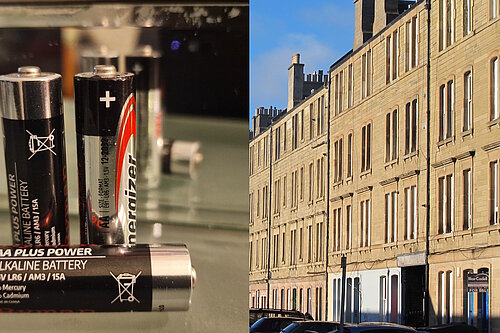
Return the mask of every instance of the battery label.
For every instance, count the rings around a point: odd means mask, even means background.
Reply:
[[[64,132],[63,115],[48,119],[32,120],[12,120],[4,118],[3,123],[9,204],[11,216],[13,243],[17,245],[23,245],[38,246],[68,244],[68,224],[67,177],[65,161]]]
[[[134,95],[130,94],[123,104],[115,133],[115,135],[88,135],[77,133],[79,154],[80,186],[81,237],[82,243],[91,244],[136,244],[136,193],[137,163],[135,155],[136,117]]]
[[[132,93],[125,102],[120,121],[120,127],[118,139],[115,178],[115,204],[119,219],[126,223],[126,244],[136,244],[136,214],[137,198],[136,194],[137,164],[135,156],[136,117],[135,106],[135,99]]]
[[[152,311],[152,284],[150,255],[149,248],[145,246],[132,248],[116,247],[29,248],[0,248],[0,312],[54,312],[135,311]]]

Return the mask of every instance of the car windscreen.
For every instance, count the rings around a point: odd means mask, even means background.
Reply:
[[[253,332],[278,332],[283,328],[287,326],[294,320],[296,319],[293,318],[262,318],[255,322],[250,329],[250,333]]]
[[[294,329],[297,328],[299,324],[297,323],[292,323],[289,325],[280,332],[283,333],[290,333],[294,332]]]

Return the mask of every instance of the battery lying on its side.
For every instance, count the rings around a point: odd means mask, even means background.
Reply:
[[[139,245],[133,246],[119,245],[40,248],[0,247],[0,278],[3,291],[0,298],[0,312],[112,312],[135,311],[160,311],[187,310],[190,305],[192,290],[196,280],[196,273],[191,264],[189,253],[185,245],[163,244],[161,245]]]
[[[93,71],[75,75],[75,104],[79,190],[79,207],[81,227],[81,244],[134,244],[136,240],[136,195],[137,165],[135,151],[136,124],[134,75],[130,73],[117,73],[114,66],[98,65]]]
[[[137,151],[138,173],[138,184],[140,188],[155,188],[159,186],[161,173],[161,155],[163,143],[160,79],[160,67],[161,55],[155,51],[148,45],[140,47],[134,54],[125,56],[126,71],[135,73],[136,87],[137,115]]]
[[[188,176],[193,179],[197,178],[198,173],[198,169],[203,160],[203,155],[200,151],[200,143],[196,141],[189,141],[169,139],[164,141],[162,152],[162,171],[164,174],[168,174]]]
[[[64,126],[61,80],[60,74],[42,72],[38,66],[20,67],[17,73],[0,76],[0,100],[4,138],[5,158],[13,240],[13,244],[34,246],[68,244],[68,226],[67,175],[65,153]]]

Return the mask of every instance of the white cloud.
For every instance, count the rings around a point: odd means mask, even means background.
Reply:
[[[251,74],[251,106],[254,108],[260,106],[268,107],[271,105],[281,108],[286,108],[287,100],[288,66],[289,68],[293,54],[297,53],[301,53],[301,63],[305,63],[305,74],[310,73],[322,69],[326,73],[330,65],[337,59],[339,55],[330,45],[326,45],[320,41],[313,35],[297,34],[287,34],[277,47],[252,59],[250,64]]]

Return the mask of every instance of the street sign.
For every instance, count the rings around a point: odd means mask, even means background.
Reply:
[[[475,274],[473,273],[469,273],[467,277],[467,284],[468,292],[488,292],[489,282],[489,277],[488,273],[479,273]]]

